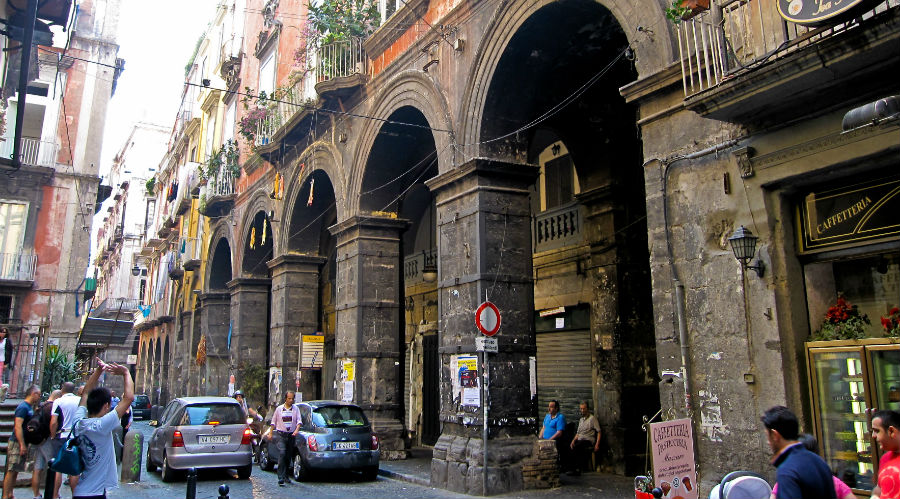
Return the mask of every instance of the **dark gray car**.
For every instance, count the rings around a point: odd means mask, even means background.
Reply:
[[[296,447],[292,463],[292,472],[297,480],[305,480],[313,470],[352,470],[361,471],[366,479],[373,480],[377,478],[380,456],[378,441],[366,416],[358,406],[344,402],[323,400],[303,402],[296,404],[300,412],[302,425],[295,441]]]
[[[173,481],[181,471],[191,468],[236,468],[240,479],[250,478],[252,467],[251,432],[242,408],[232,397],[183,397],[171,401],[164,409],[158,421],[151,421],[151,426],[157,426],[148,442],[147,470],[151,472],[160,467],[162,481]]]

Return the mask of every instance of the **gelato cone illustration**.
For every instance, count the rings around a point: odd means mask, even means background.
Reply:
[[[690,477],[683,477],[682,482],[688,492],[692,491],[693,486],[691,482]]]

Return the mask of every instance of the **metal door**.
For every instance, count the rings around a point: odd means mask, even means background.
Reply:
[[[440,359],[438,351],[438,338],[436,334],[423,336],[423,371],[422,416],[421,439],[423,445],[434,445],[440,435],[439,413],[440,407],[439,385],[440,369]]]

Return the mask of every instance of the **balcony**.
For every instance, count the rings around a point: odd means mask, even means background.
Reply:
[[[287,130],[294,128],[306,116],[311,114],[314,107],[314,98],[315,92],[312,87],[312,75],[308,75],[308,77],[296,83],[291,87],[278,91],[276,102],[267,110],[266,115],[257,125],[254,144],[260,153],[264,154],[283,138]],[[273,145],[267,148],[269,144]]]
[[[20,142],[21,146],[20,151],[21,159],[21,163],[25,165],[34,166],[53,167],[56,165],[56,161],[59,150],[59,144],[34,138],[29,138],[23,137]],[[6,158],[10,158],[13,153],[13,140],[6,140],[0,146],[0,155]]]
[[[584,239],[583,216],[582,207],[576,200],[564,205],[544,211],[534,217],[532,230],[533,240],[533,252],[538,253],[582,243]]]
[[[404,282],[406,286],[411,286],[426,282],[433,282],[425,277],[426,271],[436,273],[437,257],[437,252],[433,247],[432,249],[410,255],[404,258]]]
[[[0,281],[5,286],[14,286],[29,287],[33,284],[36,266],[37,256],[30,253],[0,253]]]
[[[342,97],[353,92],[366,81],[368,66],[368,59],[362,45],[362,40],[354,37],[349,40],[337,41],[319,48],[316,61],[316,92],[323,97],[329,96]]]
[[[771,119],[776,112],[791,114],[799,110],[821,105],[822,95],[851,91],[853,95],[862,95],[879,85],[879,79],[870,76],[896,64],[900,35],[895,27],[899,14],[900,0],[887,0],[856,19],[839,24],[814,28],[788,22],[781,18],[772,0],[724,0],[714,9],[675,26],[686,107],[705,117],[735,122]],[[784,105],[771,106],[773,101]]]
[[[201,265],[202,247],[202,242],[197,238],[187,238],[183,241],[182,250],[180,255],[183,268],[187,271],[193,271],[198,269]]]
[[[132,315],[138,310],[139,300],[130,298],[106,298],[91,311],[91,316],[96,317],[121,315],[123,317]]]
[[[222,216],[227,213],[233,208],[236,195],[235,190],[235,177],[228,167],[224,166],[215,175],[209,178],[205,190],[205,204],[201,203],[201,213],[208,217],[215,217]]]

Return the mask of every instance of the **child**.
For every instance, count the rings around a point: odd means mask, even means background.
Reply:
[[[872,421],[872,428],[873,436],[884,453],[880,461],[877,485],[872,494],[872,499],[900,499],[900,412],[889,410],[880,410],[875,412]]]

